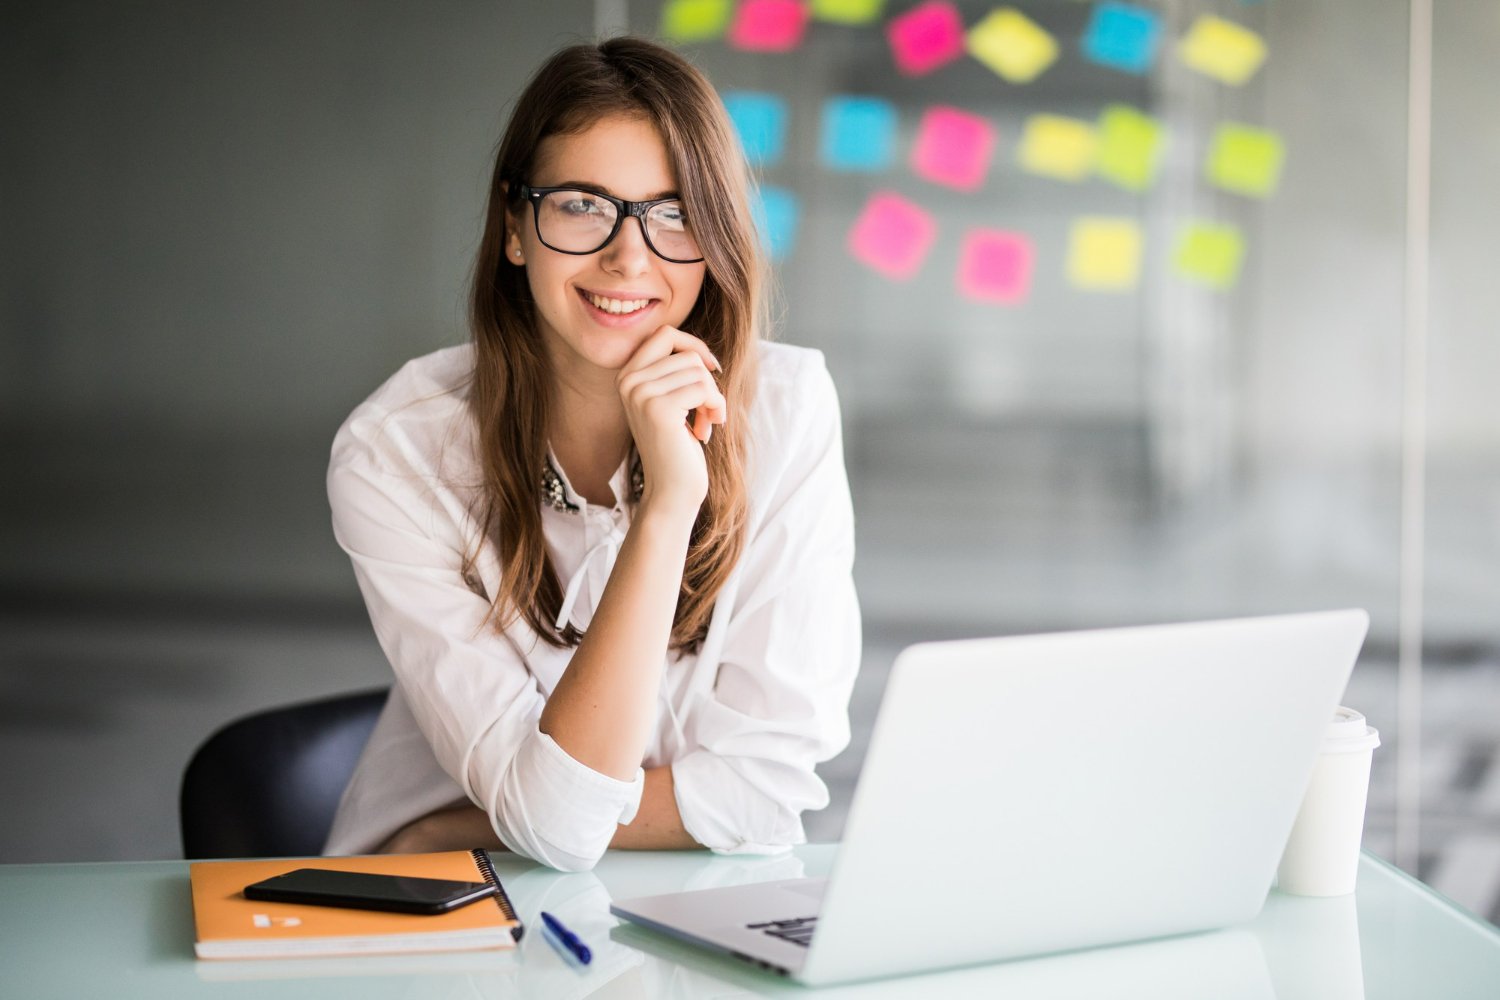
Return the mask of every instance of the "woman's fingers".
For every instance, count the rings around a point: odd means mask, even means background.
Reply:
[[[700,421],[723,423],[727,417],[726,401],[707,369],[710,363],[717,368],[718,362],[699,339],[672,327],[664,327],[640,346],[620,374],[617,382],[622,398],[639,406],[651,400],[693,385],[701,386],[701,396],[686,405],[681,412],[693,411],[691,418],[695,437],[705,441],[709,434]]]
[[[723,368],[702,340],[672,326],[664,325],[641,344],[622,370],[622,376],[632,371],[643,369],[675,354],[689,354],[697,356],[706,369],[719,371]]]
[[[711,373],[722,368],[702,340],[673,327],[663,326],[638,347],[617,376],[617,387],[647,478],[646,502],[665,506],[667,510],[697,511],[708,489],[706,458],[701,447],[693,447],[693,443],[707,443],[714,423],[723,423],[728,412],[725,398]]]
[[[696,353],[684,353],[672,354],[649,365],[638,369],[623,371],[619,377],[618,382],[622,395],[629,393],[638,385],[681,372],[690,372],[711,382],[712,378]]]
[[[643,377],[632,382],[625,391],[625,398],[634,406],[648,412],[658,407],[676,407],[678,414],[685,416],[688,410],[694,410],[710,423],[723,423],[726,405],[724,396],[702,370],[698,368],[668,372],[656,377]]]
[[[638,347],[617,376],[617,386],[651,489],[647,491],[658,502],[695,511],[707,492],[707,472],[703,450],[691,446],[690,441],[702,444],[710,439],[713,423],[723,423],[728,412],[725,398],[711,374],[723,369],[703,341],[671,326],[663,326]]]

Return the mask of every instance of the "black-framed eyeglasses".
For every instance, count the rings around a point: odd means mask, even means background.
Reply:
[[[647,245],[658,257],[673,263],[695,263],[705,259],[691,231],[681,199],[674,197],[638,202],[632,202],[587,189],[550,187],[538,188],[522,185],[519,190],[522,196],[531,203],[538,240],[551,249],[571,255],[588,255],[602,250],[617,235],[625,218],[632,216],[638,219]]]

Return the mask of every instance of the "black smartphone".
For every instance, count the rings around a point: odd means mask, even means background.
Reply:
[[[425,914],[441,914],[495,894],[495,885],[483,883],[311,868],[301,868],[248,885],[242,891],[246,898],[256,900]]]

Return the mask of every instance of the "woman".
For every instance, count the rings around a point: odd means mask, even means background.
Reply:
[[[803,840],[800,812],[828,804],[814,767],[848,743],[847,705],[859,657],[859,617],[851,579],[853,534],[835,394],[818,353],[760,342],[763,267],[748,207],[747,170],[722,105],[705,78],[675,53],[639,39],[620,38],[563,50],[544,65],[520,98],[499,150],[472,291],[473,344],[413,360],[353,413],[336,438],[328,480],[337,539],[346,548],[397,682],[341,804],[327,848],[329,854],[503,846],[565,871],[590,868],[607,847],[771,853]]]

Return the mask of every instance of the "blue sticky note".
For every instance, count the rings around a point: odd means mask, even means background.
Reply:
[[[782,98],[772,94],[746,91],[727,92],[723,98],[726,109],[735,126],[749,161],[757,166],[769,166],[779,162],[784,152],[788,117],[787,102]]]
[[[799,204],[795,194],[785,189],[772,186],[759,188],[758,195],[752,202],[752,212],[766,249],[772,259],[777,260],[784,258],[791,252],[795,239],[799,213]]]
[[[829,99],[825,104],[822,118],[821,157],[825,166],[834,170],[875,172],[887,168],[894,161],[898,122],[896,108],[889,101],[864,97],[841,96]]]
[[[1146,74],[1154,60],[1161,35],[1162,21],[1160,15],[1147,9],[1124,3],[1106,2],[1095,7],[1081,42],[1082,53],[1091,61],[1116,69],[1136,74]]]

